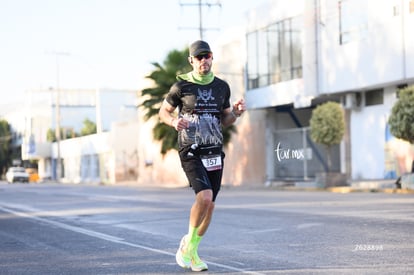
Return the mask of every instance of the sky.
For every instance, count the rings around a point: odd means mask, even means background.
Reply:
[[[154,68],[150,63],[155,62],[162,63],[168,53],[174,49],[182,50],[193,41],[199,39],[199,12],[197,6],[186,4],[197,4],[199,0],[152,0],[148,1],[136,0],[0,0],[0,105],[21,102],[27,91],[52,89],[58,87],[62,89],[87,89],[104,88],[140,90],[149,84],[144,79]],[[202,0],[212,5],[203,7],[203,18],[204,26],[209,29],[204,36],[214,50],[214,41],[227,29],[245,24],[246,11],[264,1],[216,0]]]

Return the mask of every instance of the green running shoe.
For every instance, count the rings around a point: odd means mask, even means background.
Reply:
[[[183,268],[187,268],[187,269],[191,267],[191,253],[188,253],[186,250],[186,245],[187,247],[186,240],[186,236],[188,235],[184,235],[181,240],[180,245],[176,253],[176,260],[177,264]]]
[[[207,264],[200,259],[198,255],[197,251],[195,251],[191,260],[191,267],[192,271],[197,272],[205,271],[209,269],[208,268]]]

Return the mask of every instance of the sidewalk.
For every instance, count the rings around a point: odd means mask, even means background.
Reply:
[[[414,194],[414,189],[397,188],[396,182],[395,178],[391,180],[375,180],[355,181],[351,182],[351,186],[339,187],[332,187],[327,189],[333,192],[343,193],[356,192],[380,192],[387,193],[410,194]]]
[[[384,180],[380,179],[378,180],[364,180],[352,181],[349,186],[341,186],[324,188],[318,187],[314,181],[275,181],[270,183],[250,185],[249,184],[238,186],[227,184],[222,185],[222,189],[235,189],[239,188],[244,189],[267,189],[293,191],[323,191],[339,193],[364,192],[380,192],[387,193],[410,194],[414,194],[414,189],[397,189],[396,180],[392,179]],[[113,184],[116,185],[150,187],[173,188],[187,188],[188,184],[184,183],[181,185],[174,185],[151,183],[146,184],[142,183],[138,183],[135,181],[126,181]]]
[[[374,192],[408,194],[414,194],[414,188],[404,188],[398,189],[396,183],[396,179],[383,180],[364,180],[352,181],[349,186],[341,186],[322,188],[317,185],[314,181],[274,181],[258,185],[259,184],[251,185],[247,184],[245,185],[237,186],[226,184],[221,185],[223,189],[241,188],[242,189],[266,189],[292,191],[322,191],[340,193],[363,192]],[[185,182],[181,185],[174,185],[155,183],[154,182],[145,184],[134,181],[124,181],[113,184],[91,183],[77,183],[83,185],[91,184],[90,185],[128,186],[133,187],[138,186],[142,187],[171,188],[185,188],[189,186]],[[32,184],[53,183],[58,184],[55,182],[47,182],[30,183]],[[0,181],[0,185],[8,185],[7,181]],[[72,183],[65,183],[68,184],[74,184]],[[64,183],[58,183],[61,184],[66,184]]]
[[[414,194],[414,189],[405,189],[407,188],[398,189],[396,183],[396,179],[390,179],[388,180],[364,180],[352,181],[349,186],[341,186],[324,188],[318,187],[314,181],[308,181],[286,182],[272,182],[271,184],[267,184],[266,187],[278,190],[305,191],[327,191],[339,193],[364,192],[378,192],[389,193],[410,194]]]

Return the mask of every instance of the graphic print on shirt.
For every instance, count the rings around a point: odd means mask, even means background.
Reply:
[[[201,145],[208,144],[221,145],[223,142],[223,136],[221,130],[221,124],[218,116],[220,115],[222,107],[222,97],[218,96],[214,96],[212,88],[208,89],[202,89],[198,88],[196,100],[192,114],[186,113],[181,116],[186,120],[189,121],[189,127],[185,130],[180,132],[181,138],[184,144],[193,144],[195,143]]]
[[[201,100],[200,99],[204,101],[204,103],[207,103],[207,101],[216,99],[212,96],[212,89],[206,90],[202,90],[198,89],[198,93],[197,100]]]

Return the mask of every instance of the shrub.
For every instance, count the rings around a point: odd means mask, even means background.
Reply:
[[[341,142],[344,135],[345,129],[345,121],[343,111],[341,105],[338,103],[329,101],[318,106],[313,110],[310,122],[311,138],[314,142],[321,144],[325,146],[327,151],[327,157],[328,171],[332,170],[331,169],[331,146],[337,144]]]

